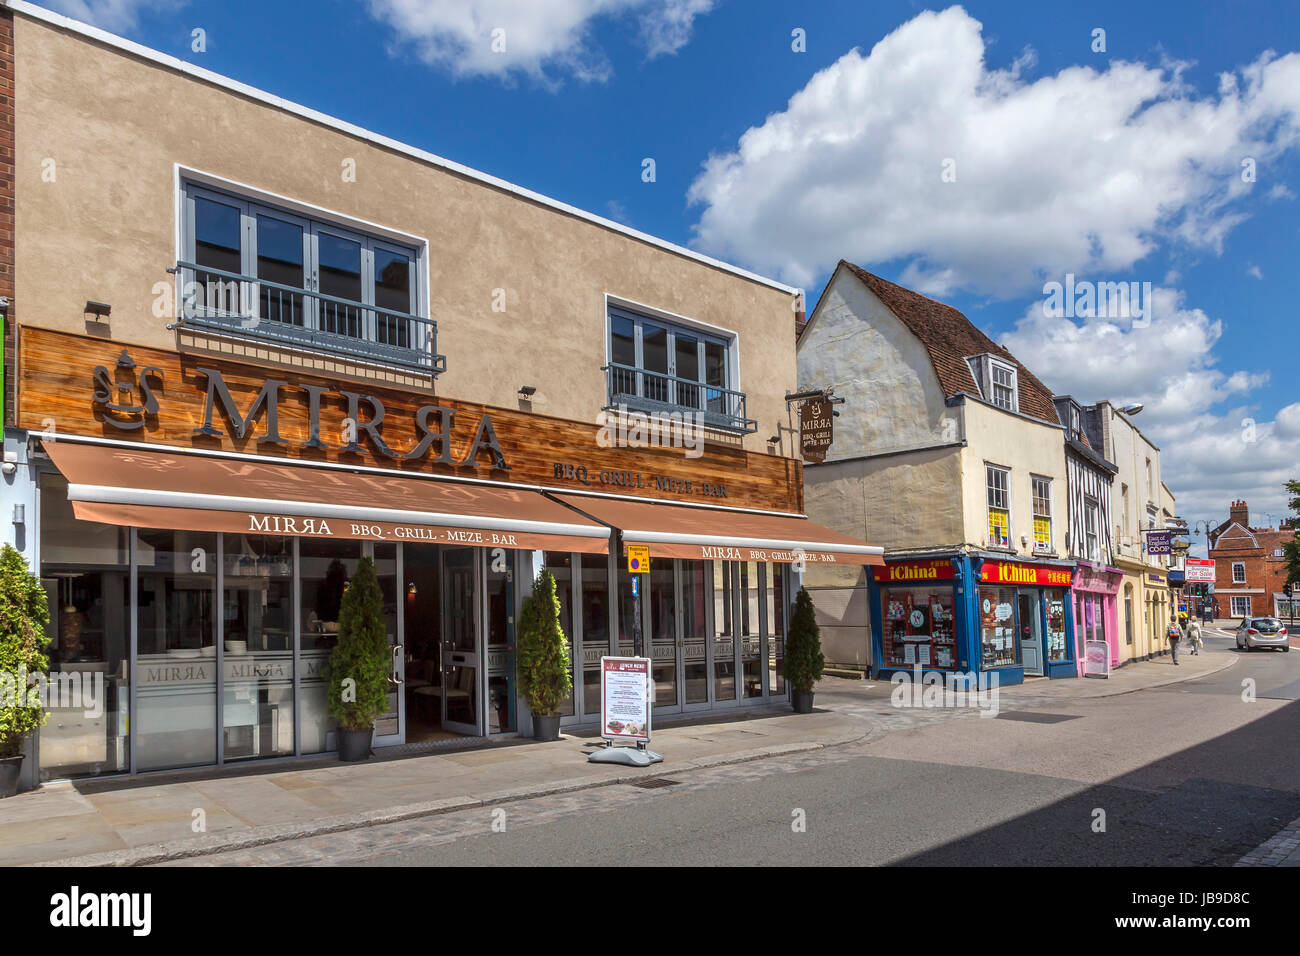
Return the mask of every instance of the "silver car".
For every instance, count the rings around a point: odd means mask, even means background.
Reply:
[[[1279,648],[1284,651],[1289,651],[1289,636],[1286,628],[1276,617],[1245,617],[1236,631],[1236,645],[1238,649],[1253,650],[1266,647]]]

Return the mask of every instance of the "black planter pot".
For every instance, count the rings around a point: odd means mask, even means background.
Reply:
[[[561,716],[557,715],[533,715],[533,737],[535,741],[545,742],[558,740]]]
[[[0,758],[0,799],[14,796],[17,792],[19,780],[23,759],[23,754],[15,757],[5,758]]]
[[[795,713],[806,714],[811,713],[813,709],[814,691],[802,692],[798,690],[792,690],[792,697],[793,709]]]
[[[371,744],[373,736],[373,727],[365,730],[338,730],[339,740],[338,746],[339,760],[346,762],[353,762],[366,760],[371,754]]]

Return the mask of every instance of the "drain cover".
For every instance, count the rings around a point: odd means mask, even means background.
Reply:
[[[678,785],[681,782],[661,777],[656,778],[648,778],[634,782],[630,785],[644,789],[655,789]]]
[[[1082,715],[1069,715],[1049,713],[1025,712],[1005,712],[997,714],[999,718],[1005,719],[1048,724],[1061,722],[1079,718]]]

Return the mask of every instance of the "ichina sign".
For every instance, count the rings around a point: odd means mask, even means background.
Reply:
[[[1067,567],[1028,564],[1006,561],[985,561],[981,571],[981,581],[988,583],[1022,584],[1061,587],[1071,587],[1072,569]]]
[[[807,399],[800,405],[801,451],[804,460],[813,463],[822,463],[833,440],[833,412],[830,402],[824,399]]]
[[[924,561],[891,563],[874,567],[874,577],[877,582],[909,581],[918,580],[951,580],[955,578],[955,571],[949,559]]]

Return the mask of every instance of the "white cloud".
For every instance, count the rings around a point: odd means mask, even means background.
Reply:
[[[1186,306],[1183,294],[1174,289],[1154,288],[1151,322],[1147,327],[1132,327],[1128,320],[1097,318],[1078,320],[1046,317],[1037,302],[1000,341],[1058,394],[1071,394],[1086,403],[1107,398],[1119,405],[1140,401],[1145,407],[1134,423],[1161,448],[1162,477],[1176,495],[1179,514],[1189,519],[1223,520],[1232,497],[1246,498],[1257,516],[1270,512],[1276,520],[1287,513],[1283,482],[1300,477],[1300,402],[1280,409],[1271,421],[1260,420],[1250,393],[1268,382],[1268,373],[1245,369],[1228,372],[1218,368],[1214,348],[1225,333],[1224,323]]]
[[[135,29],[142,14],[179,8],[186,4],[186,0],[45,0],[44,4],[57,12],[116,34],[125,34]]]
[[[582,81],[603,81],[613,73],[612,64],[590,35],[596,19],[636,16],[640,37],[649,58],[675,53],[690,40],[695,17],[708,13],[716,0],[466,0],[368,0],[373,15],[393,28],[400,44],[411,44],[424,62],[448,69],[454,76],[525,76],[552,86],[566,75]]]
[[[1252,264],[1246,270],[1247,275],[1253,278],[1262,280],[1263,276],[1262,271],[1259,266]]]
[[[920,14],[884,38],[866,56],[855,48],[815,75],[780,111],[742,135],[734,151],[710,156],[688,196],[704,206],[693,241],[699,248],[804,286],[843,257],[865,264],[903,261],[902,280],[935,295],[958,287],[1006,295],[1068,272],[1126,271],[1169,237],[1216,253],[1230,229],[1244,217],[1238,201],[1254,188],[1242,179],[1241,160],[1252,157],[1259,168],[1300,141],[1300,54],[1265,54],[1235,75],[1222,75],[1215,95],[1199,98],[1186,89],[1187,63],[1146,64],[1101,60],[1030,80],[1033,57],[1025,53],[1008,70],[989,69],[980,24],[959,7]],[[946,160],[953,160],[955,183],[940,179]]]

